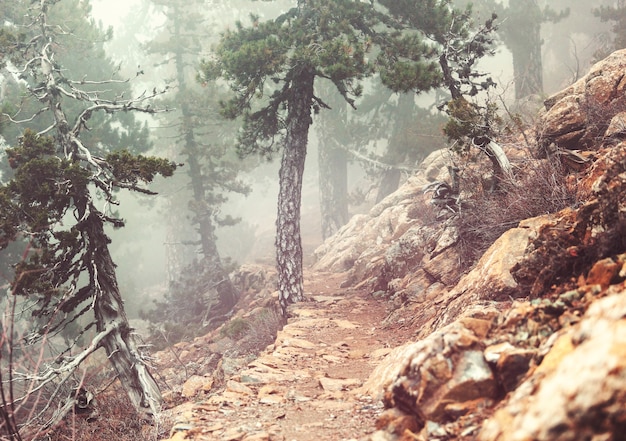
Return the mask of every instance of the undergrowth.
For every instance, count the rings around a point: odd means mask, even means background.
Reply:
[[[75,411],[68,414],[64,420],[42,438],[49,441],[87,440],[92,441],[118,441],[157,440],[167,438],[167,428],[172,426],[172,422],[160,420],[158,424],[145,420],[135,410],[127,395],[117,382],[106,391],[97,395],[92,406],[88,412]]]
[[[487,171],[486,167],[465,167],[461,178],[462,206],[454,221],[459,234],[459,242],[463,264],[468,267],[475,263],[482,255],[503,233],[519,224],[522,220],[559,211],[576,203],[576,189],[568,175],[568,171],[557,158],[539,159],[527,158],[515,164],[513,175],[499,181],[495,190],[492,190],[493,183],[484,177]]]

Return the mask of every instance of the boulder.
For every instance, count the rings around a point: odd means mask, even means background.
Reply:
[[[385,360],[378,365],[360,391],[375,397],[383,397],[386,407],[398,409],[405,414],[418,416],[417,420],[423,425],[426,421],[446,421],[463,413],[467,402],[474,406],[477,400],[487,400],[495,397],[498,390],[497,382],[492,371],[484,357],[482,340],[491,325],[490,320],[481,320],[468,317],[443,328],[422,340],[399,347],[390,353]]]
[[[553,143],[561,148],[589,150],[599,147],[596,140],[621,134],[623,130],[623,116],[613,120],[616,116],[626,111],[626,79],[623,74],[626,69],[626,50],[619,50],[592,67],[589,73],[569,87],[547,99],[545,103],[546,112],[541,118],[537,132],[540,137],[539,142],[544,148]]]
[[[592,304],[580,323],[573,327],[562,331],[557,341],[532,376],[522,383],[484,425],[479,437],[483,441],[567,440],[584,439],[622,439],[626,429],[626,346],[626,289],[622,286],[608,297],[599,300]]]
[[[326,272],[337,272],[350,271],[350,279],[354,283],[379,276],[388,261],[403,262],[402,258],[393,260],[391,254],[398,253],[408,257],[411,250],[423,250],[424,235],[415,232],[424,226],[424,216],[428,208],[425,203],[422,189],[426,183],[438,176],[440,169],[444,169],[449,156],[448,150],[438,150],[427,157],[423,163],[423,170],[412,176],[395,192],[385,198],[367,213],[353,216],[347,224],[315,250],[316,261],[312,270]],[[419,256],[414,256],[413,260],[419,260]]]

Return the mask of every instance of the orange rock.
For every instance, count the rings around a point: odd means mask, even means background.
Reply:
[[[392,433],[396,435],[403,435],[406,430],[416,433],[419,432],[425,423],[423,420],[419,420],[415,415],[409,415],[396,408],[392,408],[383,412],[379,417],[376,423],[376,427],[379,431],[384,429],[387,433]]]
[[[550,350],[536,370],[535,374],[551,372],[558,366],[563,358],[574,350],[575,348],[570,335],[566,334],[558,338]]]
[[[591,269],[588,274],[586,281],[588,285],[600,284],[604,289],[609,286],[621,268],[621,266],[610,258],[606,258],[596,262]]]

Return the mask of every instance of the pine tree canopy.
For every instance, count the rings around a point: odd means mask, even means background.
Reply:
[[[447,88],[455,100],[462,95],[472,96],[494,85],[493,80],[476,71],[475,64],[481,58],[493,52],[496,14],[478,28],[473,21],[471,4],[463,10],[454,8],[449,0],[430,0],[417,2],[410,0],[379,0],[375,2],[362,2],[350,0],[309,0],[298,2],[298,6],[274,20],[262,22],[258,16],[251,16],[249,25],[238,22],[235,28],[225,32],[216,51],[216,59],[202,62],[200,80],[206,80],[221,77],[227,80],[235,94],[232,99],[222,102],[222,112],[228,119],[243,115],[245,123],[239,141],[239,153],[242,157],[252,152],[270,156],[282,146],[280,137],[284,127],[284,111],[288,96],[296,91],[292,90],[292,81],[303,68],[313,70],[315,77],[330,79],[352,107],[361,92],[360,80],[378,71],[384,84],[395,92],[422,92],[439,87]],[[314,95],[314,112],[328,106]]]
[[[203,62],[201,76],[204,80],[221,76],[228,81],[236,95],[230,100],[222,102],[224,116],[231,118],[243,115],[245,123],[240,139],[239,152],[242,157],[254,151],[270,157],[281,145],[279,137],[284,128],[283,111],[290,95],[299,93],[292,86],[295,79],[305,71],[312,72],[314,76],[331,80],[347,101],[354,106],[354,99],[361,94],[360,80],[374,71],[374,64],[365,57],[377,36],[376,27],[381,21],[381,16],[370,3],[346,0],[310,0],[299,2],[298,6],[272,21],[263,22],[256,16],[250,16],[251,26],[238,22],[235,29],[225,32],[217,49],[216,60]],[[322,100],[314,96],[314,111],[328,106]],[[253,104],[257,99],[261,104]]]
[[[393,41],[397,42],[390,53],[394,55],[382,61],[381,77],[384,83],[393,90],[405,92],[412,90],[418,92],[437,87],[446,87],[450,92],[454,100],[464,95],[474,96],[481,90],[487,89],[495,84],[492,79],[477,71],[475,65],[480,58],[493,53],[497,17],[494,13],[482,26],[476,26],[472,17],[472,7],[470,3],[465,9],[459,9],[452,6],[450,0],[428,0],[417,2],[409,0],[379,0],[387,9],[397,33]],[[416,75],[412,78],[406,74],[406,65],[423,75]]]

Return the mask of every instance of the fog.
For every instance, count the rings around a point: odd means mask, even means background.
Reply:
[[[120,194],[120,214],[127,221],[124,228],[111,231],[113,256],[118,266],[120,284],[131,313],[148,299],[156,298],[166,291],[169,279],[173,277],[169,253],[174,245],[168,241],[168,211],[180,209],[172,206],[171,199],[190,198],[185,177],[189,169],[186,164],[176,172],[179,179],[157,181],[158,196]],[[274,234],[278,188],[279,157],[272,161],[260,163],[257,167],[242,174],[241,178],[252,188],[249,195],[228,194],[228,201],[220,207],[221,213],[241,218],[240,224],[218,228],[216,232],[220,255],[240,263],[274,263]],[[172,74],[167,65],[155,66],[155,56],[146,55],[144,46],[163,31],[165,17],[145,0],[91,0],[95,20],[113,28],[113,39],[105,45],[108,56],[122,63],[122,74],[132,77],[138,66],[146,73],[131,84],[138,94],[145,88],[162,85]],[[545,23],[542,27],[543,44],[542,49],[544,96],[557,91],[582,75],[591,63],[600,42],[599,34],[609,25],[602,24],[590,14],[584,19],[580,10],[557,23]],[[307,155],[302,202],[302,234],[306,263],[313,250],[322,242],[317,161],[318,136],[313,126]],[[233,24],[240,15],[245,18],[252,11],[267,19],[286,9],[292,2],[250,2],[242,0],[225,4],[215,1],[207,3],[208,21],[212,26],[196,62],[209,54],[209,40],[215,41],[220,31]],[[495,55],[481,62],[480,68],[489,73],[499,85],[495,94],[506,103],[513,104],[514,96],[513,56],[506,46],[500,44]],[[365,211],[373,204],[373,190],[378,182],[375,174],[367,173],[358,161],[352,159],[348,178],[350,192],[359,191],[367,196],[357,205],[350,205],[350,215]],[[180,151],[173,136],[169,142],[163,142],[163,120],[147,118],[155,145],[154,154],[166,156]],[[425,109],[433,106],[434,94],[424,94],[416,98],[416,103]],[[597,32],[579,32],[577,26],[586,18],[589,29],[597,28]],[[197,246],[186,245],[187,255],[198,254]],[[554,9],[567,6],[569,2],[549,2]],[[383,151],[389,140],[382,138],[377,143]],[[193,236],[193,226],[189,224],[189,237]],[[402,164],[412,168],[418,164]]]

